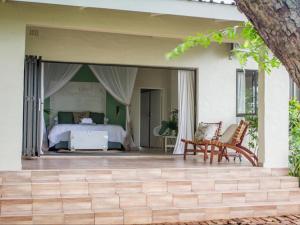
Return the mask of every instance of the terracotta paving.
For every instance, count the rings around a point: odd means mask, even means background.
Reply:
[[[254,218],[230,219],[232,220],[216,220],[197,222],[190,222],[170,223],[164,223],[150,224],[153,225],[278,225],[282,224],[287,225],[299,225],[300,223],[300,214],[298,215],[280,216],[276,217],[272,217]]]
[[[183,155],[144,155],[140,154],[142,155],[132,156],[127,155],[121,156],[43,156],[37,159],[31,160],[22,160],[23,170],[40,170],[63,169],[102,169],[106,168],[113,169],[117,168],[120,169],[128,168],[126,169],[139,168],[183,168],[214,167],[252,167],[245,159],[241,162],[237,159],[235,163],[233,159],[228,162],[224,160],[221,163],[215,162],[211,165],[208,162],[204,163],[202,155],[192,156],[188,156],[187,160],[183,160]]]

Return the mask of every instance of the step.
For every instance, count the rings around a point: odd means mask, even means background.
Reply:
[[[293,214],[299,214],[300,210],[300,202],[266,202],[254,204],[252,203],[246,203],[237,205],[233,204],[202,207],[172,207],[156,208],[144,207],[125,209],[82,210],[78,211],[60,212],[52,212],[36,214],[10,215],[0,216],[0,224],[97,224],[101,225],[118,224],[144,224],[174,222],[186,222],[219,219],[227,219],[249,217],[274,216]]]
[[[1,189],[1,197],[26,196],[51,195],[74,195],[78,194],[87,195],[111,193],[161,192],[171,192],[211,191],[254,190],[295,188],[299,187],[298,178],[285,176],[275,176],[273,177],[266,177],[262,178],[256,177],[246,177],[230,179],[220,178],[180,180],[152,179],[142,181],[138,180],[108,181],[90,181],[86,180],[78,181],[71,181],[35,183],[9,183],[0,185]]]
[[[286,202],[288,201],[293,202],[300,201],[300,189],[275,190],[238,191],[224,192],[210,192],[174,193],[168,193],[164,192],[160,193],[142,193],[120,194],[85,195],[53,196],[26,197],[20,198],[3,198],[0,200],[1,210],[1,215],[8,215],[12,214],[16,215],[21,214],[38,214],[42,212],[62,212],[78,210],[120,209],[124,209],[140,207],[199,207],[232,204],[256,203],[265,202]]]
[[[83,170],[43,170],[21,171],[10,171],[0,172],[0,183],[17,183],[40,182],[51,182],[83,180],[126,180],[130,179],[133,180],[160,179],[187,179],[210,178],[223,178],[228,177],[232,178],[236,177],[259,177],[280,176],[284,176],[288,175],[288,169],[272,169],[256,167],[202,167],[200,168],[173,168],[131,169],[105,169]]]

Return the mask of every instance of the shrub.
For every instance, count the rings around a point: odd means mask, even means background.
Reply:
[[[294,99],[289,102],[289,148],[290,152],[289,157],[289,174],[293,176],[300,177],[300,102],[295,99]]]

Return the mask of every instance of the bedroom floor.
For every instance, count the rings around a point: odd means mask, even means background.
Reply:
[[[95,150],[78,150],[74,151],[64,150],[63,149],[58,151],[49,151],[44,153],[45,156],[130,156],[151,155],[171,155],[173,151],[173,150],[169,149],[167,153],[162,149],[156,148],[143,148],[139,150],[130,151],[116,150],[109,150],[105,152],[100,150],[101,151]]]

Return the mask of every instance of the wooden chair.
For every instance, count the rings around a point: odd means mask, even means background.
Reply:
[[[181,141],[184,142],[184,161],[186,158],[186,156],[188,152],[194,153],[195,156],[198,153],[204,153],[204,160],[205,162],[208,158],[208,153],[210,153],[211,149],[210,150],[208,144],[204,143],[202,144],[201,142],[194,140],[195,141],[182,139]],[[214,138],[211,140],[219,140],[219,139],[221,135],[222,125],[222,121],[221,121],[217,123],[203,123],[206,125],[216,125],[217,128],[215,134]],[[194,148],[188,148],[191,144],[193,147]]]
[[[243,156],[254,166],[258,166],[258,159],[256,155],[247,148],[246,147],[242,145],[243,141],[248,129],[249,123],[243,120],[239,122],[239,124],[235,131],[233,136],[229,142],[225,143],[220,140],[222,139],[214,140],[205,140],[201,141],[195,144],[197,145],[201,145],[207,147],[205,148],[211,147],[210,154],[210,164],[211,162],[212,164],[214,155],[218,155],[218,162],[222,162],[221,161],[224,156],[228,161],[229,159],[228,149],[231,149],[235,151],[235,154],[239,154]]]

